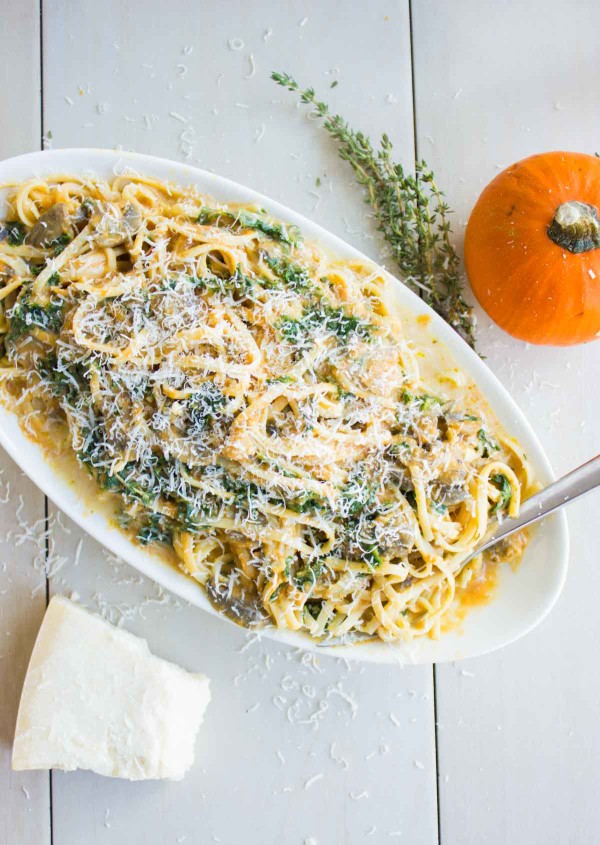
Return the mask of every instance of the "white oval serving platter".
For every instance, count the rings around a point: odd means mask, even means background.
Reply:
[[[548,518],[535,533],[517,570],[501,566],[498,585],[490,603],[470,610],[459,628],[434,639],[422,638],[407,644],[391,645],[372,641],[353,646],[321,647],[304,634],[270,628],[261,629],[264,637],[320,653],[372,662],[421,663],[450,661],[484,654],[516,640],[537,625],[555,604],[564,583],[568,562],[568,535],[565,513],[560,512]],[[274,217],[299,225],[306,239],[318,242],[327,250],[343,258],[366,258],[360,252],[303,216],[254,191],[229,180],[188,165],[141,154],[91,149],[67,149],[31,153],[0,162],[0,183],[23,181],[32,177],[61,173],[87,174],[104,178],[130,171],[181,184],[192,184],[221,202],[259,203]],[[46,460],[41,449],[25,437],[15,416],[0,406],[0,443],[29,477],[61,509],[94,538],[145,575],[210,614],[219,616],[198,584],[145,549],[130,542],[103,513],[94,511],[92,503],[79,499],[77,485],[55,472]],[[394,291],[400,310],[416,315],[429,314],[431,334],[446,347],[453,361],[473,378],[506,430],[520,441],[533,465],[538,480],[547,485],[554,477],[548,458],[529,423],[503,386],[474,352],[448,325],[402,284],[394,280]]]

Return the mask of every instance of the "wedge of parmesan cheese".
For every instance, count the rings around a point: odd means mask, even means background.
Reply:
[[[151,654],[146,641],[111,625],[99,616],[89,612],[64,597],[53,597],[49,604],[30,661],[20,701],[13,751],[12,764],[15,770],[56,768],[64,770],[87,769],[103,775],[137,780],[158,778],[181,779],[193,762],[195,739],[210,697],[208,678],[199,674],[191,674],[179,667]]]

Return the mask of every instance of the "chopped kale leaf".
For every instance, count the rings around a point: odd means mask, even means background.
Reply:
[[[512,486],[509,480],[502,474],[494,474],[490,479],[493,483],[499,487],[500,493],[500,497],[491,509],[491,513],[496,513],[501,510],[504,510],[508,505],[512,496]]]
[[[30,332],[31,328],[39,328],[54,334],[58,334],[62,328],[64,316],[62,303],[50,302],[45,306],[30,303],[29,294],[25,293],[19,298],[9,314],[10,320],[10,330],[8,336],[9,340],[14,340]]]
[[[272,220],[265,215],[241,209],[236,211],[223,210],[204,207],[199,213],[197,221],[202,224],[208,224],[217,222],[221,219],[229,220],[232,224],[236,224],[245,229],[252,229],[260,231],[268,237],[290,245],[295,245],[301,241],[300,231],[294,225],[287,225]]]
[[[373,328],[369,323],[349,313],[343,307],[334,307],[323,303],[319,303],[305,308],[301,318],[295,318],[288,316],[283,316],[279,322],[279,327],[281,334],[285,341],[293,345],[305,345],[314,334],[319,330],[332,334],[342,342],[347,342],[354,337],[369,340]]]
[[[283,258],[271,256],[265,254],[264,257],[265,262],[276,274],[288,289],[295,291],[305,291],[311,288],[310,274],[308,270]]]
[[[27,229],[23,223],[19,221],[10,221],[3,224],[3,230],[2,237],[8,240],[9,245],[16,246],[23,244],[27,233]]]
[[[481,445],[481,453],[483,458],[489,458],[491,451],[499,451],[500,447],[497,443],[489,438],[484,428],[480,428],[477,433],[477,437]]]

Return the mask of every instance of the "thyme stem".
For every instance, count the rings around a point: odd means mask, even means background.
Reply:
[[[387,135],[382,135],[379,149],[375,150],[367,136],[350,128],[340,115],[331,113],[326,103],[318,100],[313,88],[301,89],[296,81],[288,74],[272,72],[271,77],[277,84],[299,95],[302,103],[312,106],[317,117],[322,119],[324,128],[337,143],[340,157],[350,165],[357,181],[366,192],[366,201],[372,206],[378,229],[387,243],[407,285],[417,293],[474,348],[475,344],[474,329],[475,321],[472,308],[463,298],[463,278],[457,253],[450,239],[451,228],[449,220],[450,209],[435,181],[433,172],[424,161],[416,161],[414,176],[405,173],[403,167],[392,159],[392,144]]]

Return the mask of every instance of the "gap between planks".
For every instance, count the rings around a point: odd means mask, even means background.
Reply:
[[[44,116],[44,29],[43,25],[44,19],[43,0],[39,0],[39,55],[40,77],[40,149],[44,150],[45,123]],[[49,513],[49,498],[44,494],[44,523],[45,535],[44,566],[46,582],[46,607],[50,601],[49,559],[50,544],[49,533],[50,528]],[[53,773],[51,768],[48,773],[48,796],[50,845],[54,843],[53,816]]]
[[[435,767],[436,802],[436,816],[438,845],[442,845],[441,826],[440,774],[439,761],[437,689],[437,671],[435,662],[432,667],[434,747],[435,751],[434,763]],[[409,35],[410,51],[411,83],[414,155],[415,166],[419,159],[417,104],[415,78],[415,63],[412,0],[408,0]]]

